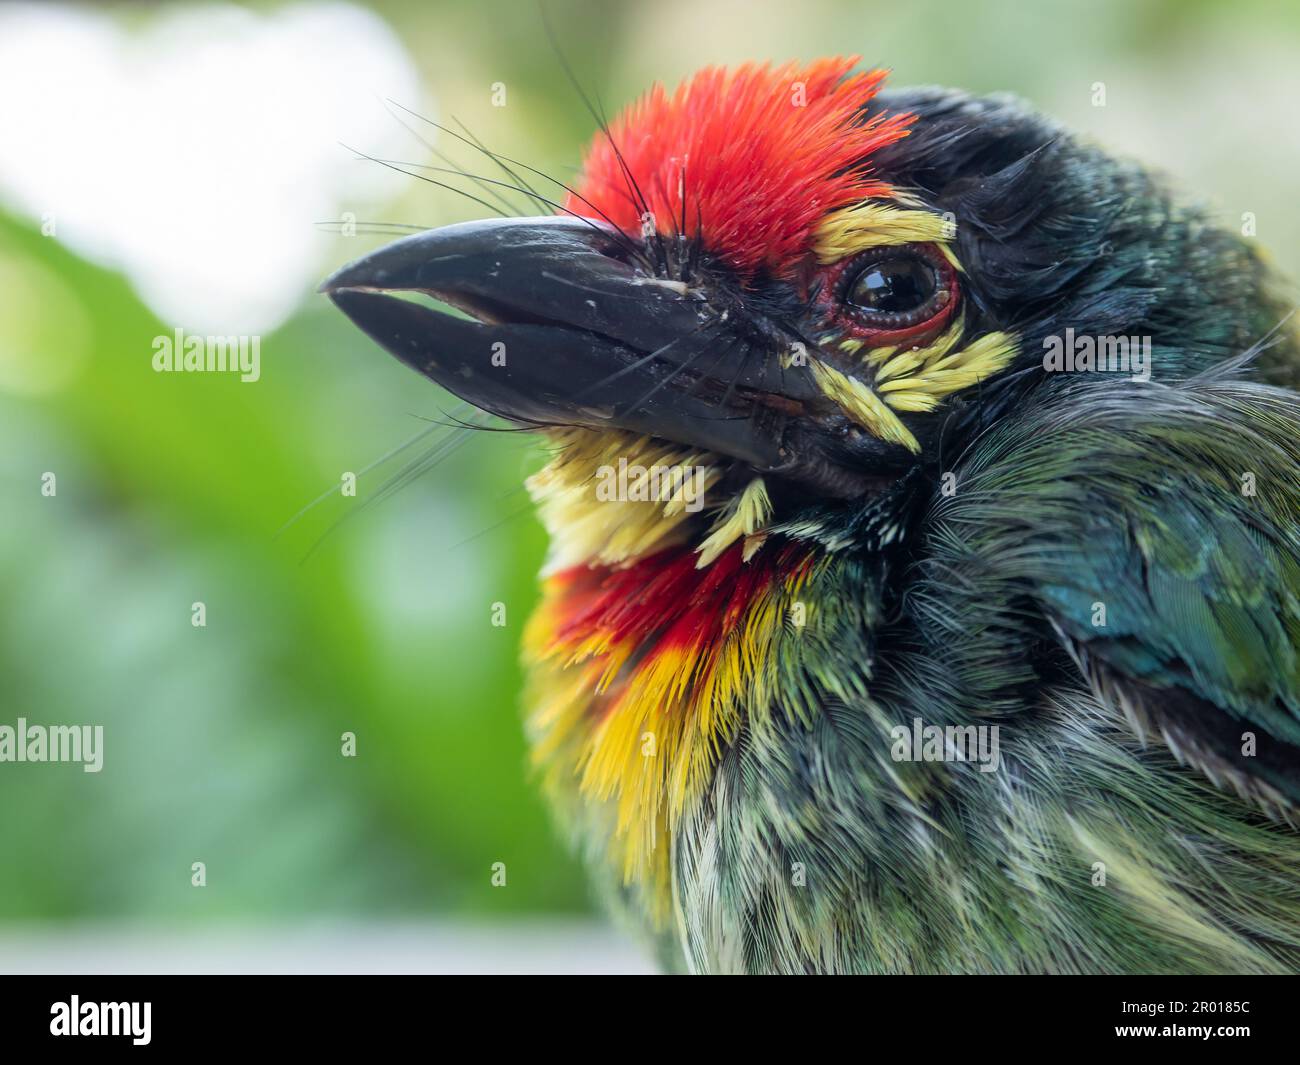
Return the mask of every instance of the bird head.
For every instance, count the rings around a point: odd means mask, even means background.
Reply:
[[[340,269],[322,288],[365,333],[409,366],[479,408],[551,438],[555,459],[529,482],[553,539],[552,585],[529,640],[531,658],[554,666],[552,688],[534,697],[538,759],[597,806],[612,802],[625,879],[663,859],[659,842],[702,792],[720,747],[778,703],[794,718],[816,700],[862,698],[876,649],[871,633],[890,608],[887,584],[907,569],[888,560],[915,550],[909,529],[940,490],[946,469],[978,435],[1067,385],[1044,364],[1044,342],[1063,334],[1154,337],[1151,377],[1185,377],[1236,354],[1277,320],[1259,297],[1263,268],[1243,243],[1173,206],[1146,170],[1113,159],[1012,99],[934,89],[882,92],[882,71],[855,72],[855,58],[704,70],[671,92],[656,87],[595,136],[578,180],[556,197],[556,214],[469,222],[408,236]],[[817,619],[796,639],[786,631],[802,605]],[[494,155],[517,178],[536,174]],[[660,757],[644,758],[647,735]]]
[[[873,497],[918,469],[941,475],[942,460],[1042,383],[1043,338],[1068,325],[1080,333],[1127,335],[1179,317],[1205,327],[1177,337],[1161,368],[1172,373],[1195,368],[1195,352],[1224,355],[1256,324],[1210,312],[1232,298],[1232,265],[1215,262],[1194,277],[1192,248],[1172,246],[1170,219],[1147,209],[1154,196],[1147,177],[1067,139],[1056,126],[1008,100],[934,90],[882,95],[883,71],[853,73],[855,58],[835,58],[809,64],[705,69],[672,92],[656,87],[599,133],[555,215],[466,222],[406,237],[341,269],[322,288],[364,332],[405,363],[481,409],[584,447],[588,459],[615,455],[710,468],[711,512],[752,533],[767,516]],[[412,293],[440,302],[440,310],[410,300]]]

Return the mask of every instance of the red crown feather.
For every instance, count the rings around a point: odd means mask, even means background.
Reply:
[[[888,192],[888,186],[869,175],[868,160],[874,151],[905,136],[912,114],[879,115],[864,121],[861,112],[887,75],[879,69],[850,75],[859,58],[838,56],[803,65],[745,64],[733,69],[705,68],[670,94],[659,84],[623,111],[588,150],[580,183],[564,204],[569,211],[592,218],[603,217],[630,234],[642,233],[644,211],[650,211],[656,232],[667,235],[683,230],[748,280],[764,269],[778,275],[792,273],[808,253],[817,224],[827,213]]]

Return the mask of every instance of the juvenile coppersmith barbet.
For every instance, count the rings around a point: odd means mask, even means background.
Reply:
[[[840,59],[705,70],[670,92],[656,86],[598,134],[554,215],[455,224],[403,238],[339,270],[322,288],[381,347],[466,401],[545,437],[551,461],[528,482],[552,541],[539,605],[525,632],[527,730],[543,787],[609,906],[645,935],[666,968],[699,972],[1274,972],[1300,969],[1300,363],[1281,288],[1252,243],[1176,199],[1144,167],[1115,159],[1011,98],[936,89],[883,91],[884,75]],[[602,475],[617,468],[641,491],[600,492]],[[450,315],[391,294],[421,292],[466,314]]]

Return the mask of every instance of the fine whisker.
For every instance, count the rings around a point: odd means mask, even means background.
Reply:
[[[381,159],[360,151],[340,142],[342,147],[354,152],[358,157],[383,166],[409,177],[424,181],[462,196],[478,204],[488,210],[501,217],[512,217],[496,205],[455,186],[407,170],[401,165]]]

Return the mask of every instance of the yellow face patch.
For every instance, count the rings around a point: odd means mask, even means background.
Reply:
[[[949,218],[926,210],[911,209],[868,201],[855,206],[832,212],[819,227],[812,247],[820,263],[831,264],[872,247],[918,243],[932,243],[944,245],[955,236],[955,223]]]
[[[850,337],[839,341],[838,351],[860,363],[846,371],[815,358],[810,361],[814,379],[822,392],[839,405],[850,419],[880,439],[919,453],[920,443],[898,415],[934,411],[945,398],[1004,370],[1015,358],[1019,347],[1013,334],[996,331],[960,347],[964,324],[960,314],[942,334],[925,345],[868,348],[862,340]],[[898,205],[867,202],[830,213],[822,223],[813,245],[819,263],[830,266],[874,247],[926,243],[938,248],[959,273],[962,269],[949,244],[956,232],[952,219],[915,206],[912,200],[902,196]]]

